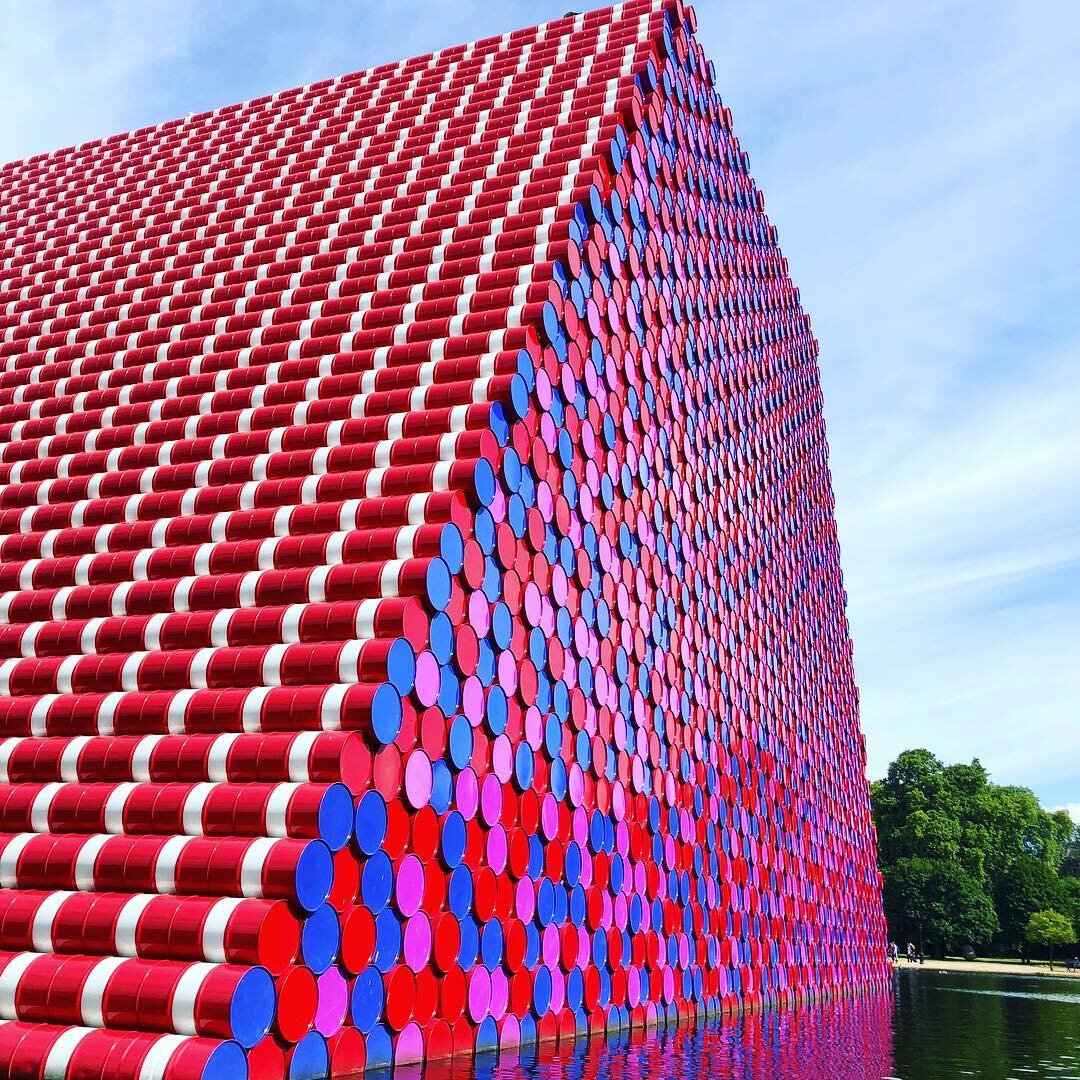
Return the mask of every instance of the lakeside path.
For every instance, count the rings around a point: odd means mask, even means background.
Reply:
[[[985,960],[967,961],[960,959],[938,960],[927,958],[922,965],[909,965],[905,959],[893,966],[898,970],[929,970],[968,973],[1001,974],[1023,977],[1048,977],[1076,979],[1080,983],[1080,972],[1066,972],[1064,965],[1056,960],[1053,972],[1046,963],[1035,963],[1024,965],[1016,961],[1000,960]]]

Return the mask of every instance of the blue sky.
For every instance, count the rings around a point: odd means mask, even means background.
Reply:
[[[998,780],[1030,785],[1052,806],[1071,804],[1080,821],[1080,211],[1076,194],[1080,160],[1080,6],[1055,2],[921,3],[776,0],[766,4],[703,2],[696,5],[704,44],[819,337],[841,541],[872,776],[902,748],[924,744],[951,761],[980,756]],[[14,1],[0,15],[0,160],[12,159],[562,15],[598,4],[456,0],[443,2],[87,4]]]

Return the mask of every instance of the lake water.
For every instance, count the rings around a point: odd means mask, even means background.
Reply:
[[[1080,1079],[1080,977],[1038,978],[917,971],[908,972],[898,971],[893,1043],[894,1075],[904,1078],[947,1078],[967,1076],[1023,1080],[1045,1077]]]
[[[547,1049],[464,1070],[428,1071],[425,1076],[474,1077],[478,1080],[686,1080],[731,1076],[743,1080],[935,1080],[941,1078],[976,1077],[998,1080],[1037,1080],[1044,1077],[1080,1080],[1080,978],[1043,979],[899,969],[895,974],[894,993],[847,999],[804,1009],[752,1014],[693,1030],[658,1032],[623,1038],[582,1040],[572,1046]]]

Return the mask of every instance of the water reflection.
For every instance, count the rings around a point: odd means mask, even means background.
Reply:
[[[1012,976],[901,970],[896,977],[895,1070],[901,1078],[935,1078],[978,1077],[990,1080],[1023,1080],[1047,1077],[1080,1078],[1080,979],[1035,979]]]
[[[999,1080],[1080,1079],[1080,978],[1039,979],[901,968],[895,975],[892,992],[727,1018],[698,1027],[645,1032],[606,1038],[594,1037],[531,1050],[504,1052],[498,1060],[480,1060],[474,1065],[430,1066],[422,1080],[593,1080],[691,1080],[724,1077],[746,1080],[952,1080],[961,1076]],[[395,1080],[410,1076],[397,1071]]]
[[[492,1080],[587,1080],[600,1076],[606,1080],[695,1080],[708,1077],[734,1077],[746,1080],[820,1080],[824,1078],[862,1078],[878,1080],[891,1075],[891,994],[877,994],[823,1003],[799,1009],[774,1010],[726,1018],[694,1028],[681,1028],[576,1040],[571,1043],[501,1054],[498,1061],[478,1061],[475,1068],[427,1069],[424,1078]]]

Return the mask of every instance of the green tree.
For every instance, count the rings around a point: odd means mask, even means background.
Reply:
[[[1076,934],[1073,926],[1069,919],[1055,910],[1050,909],[1036,912],[1032,914],[1026,928],[1026,934],[1029,941],[1048,946],[1050,969],[1053,970],[1053,950],[1055,945],[1065,945],[1076,941]]]
[[[887,919],[893,935],[902,942],[910,941],[922,948],[928,946],[934,955],[943,956],[950,947],[966,944],[986,944],[998,930],[998,920],[992,903],[977,879],[956,863],[917,858],[904,858],[899,861],[885,877],[884,900]]]
[[[891,935],[911,940],[912,922],[901,913],[934,907],[928,895],[917,893],[934,885],[928,871],[915,873],[921,861],[948,868],[961,888],[957,898],[960,914],[951,927],[934,916],[940,931],[937,941],[948,942],[964,938],[1024,955],[1027,922],[1035,911],[1045,909],[1073,910],[1075,894],[1062,882],[1074,877],[1080,882],[1080,831],[1064,811],[1050,813],[1041,807],[1034,793],[1025,788],[993,784],[981,762],[947,765],[925,748],[903,751],[889,767],[886,776],[871,786],[873,816],[877,832],[880,864],[885,883]],[[976,916],[972,924],[967,917],[985,906],[972,896],[975,889],[996,909],[995,925],[1000,928],[992,944],[985,934],[985,921]]]
[[[945,768],[940,760],[928,751],[920,749],[903,752],[889,767],[887,777],[872,786],[873,808],[878,835],[880,861],[887,867],[904,858],[913,857],[949,860],[961,858],[961,828],[955,812],[954,800],[946,781]]]
[[[1059,872],[1064,876],[1075,877],[1080,877],[1080,824],[1074,825],[1066,811],[1059,811],[1057,815],[1064,815],[1069,821],[1069,830],[1065,844]]]
[[[1033,793],[1025,788],[990,784],[976,804],[981,826],[986,832],[987,844],[985,853],[987,874],[992,878],[996,878],[1018,860],[1028,858],[1044,863],[1056,872],[1063,856],[1069,830],[1063,831],[1060,819],[1044,810]]]
[[[1028,940],[1027,929],[1032,915],[1037,912],[1060,907],[1064,899],[1061,880],[1050,866],[1027,855],[1015,860],[1000,875],[994,884],[993,897],[1001,928],[1001,940],[1019,950],[1023,959],[1027,962],[1025,945]]]
[[[1080,876],[1064,876],[1060,878],[1061,898],[1057,909],[1066,915],[1076,928],[1080,928]]]
[[[1075,860],[1080,860],[1080,850],[1073,850],[1080,847],[1080,828],[1072,820],[1068,810],[1060,809],[1049,814],[1051,834],[1050,843],[1053,847],[1053,862],[1060,873],[1067,875],[1080,873],[1080,861],[1072,871],[1065,866],[1066,859],[1071,857]]]

